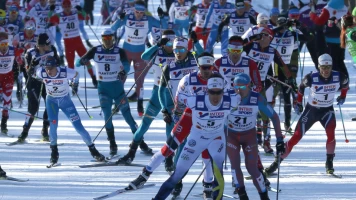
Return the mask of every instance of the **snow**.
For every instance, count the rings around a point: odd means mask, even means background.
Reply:
[[[31,180],[29,182],[21,183],[6,181],[0,181],[0,200],[62,200],[67,199],[86,200],[106,194],[126,186],[141,173],[142,167],[123,167],[79,168],[78,165],[92,164],[90,154],[86,146],[64,115],[60,112],[58,134],[58,142],[65,144],[58,147],[62,166],[50,169],[45,168],[50,158],[50,149],[48,145],[31,144],[19,145],[9,147],[4,144],[16,139],[0,136],[0,161],[2,168],[6,170],[9,176]],[[324,165],[326,157],[325,144],[326,140],[325,131],[320,124],[316,123],[295,148],[287,159],[281,164],[280,187],[283,191],[279,195],[279,199],[326,199],[356,199],[356,161],[355,154],[356,148],[354,144],[356,140],[354,123],[350,119],[355,116],[356,88],[355,82],[356,70],[352,65],[350,56],[346,53],[347,57],[346,61],[351,77],[350,89],[346,101],[342,108],[346,131],[350,142],[346,144],[339,109],[335,103],[335,112],[337,119],[336,138],[337,142],[334,166],[337,173],[343,175],[342,180],[325,176],[325,170]],[[104,119],[100,115],[100,108],[94,109],[90,107],[99,105],[97,91],[93,89],[87,89],[87,101],[89,112],[94,118],[90,119],[76,97],[72,98],[80,114],[83,123],[94,139],[104,124]],[[155,183],[157,186],[119,195],[111,199],[152,199],[161,185],[168,177],[162,164],[151,176],[148,183]],[[119,151],[121,155],[126,154],[132,138],[132,133],[121,115],[114,115],[114,123]],[[157,118],[152,124],[145,136],[145,140],[154,151],[158,151],[165,142],[165,123]],[[202,170],[202,163],[199,159],[193,166],[183,181],[184,185],[182,197],[185,196]],[[25,117],[21,114],[11,113],[8,125],[9,133],[16,136],[20,134]],[[98,150],[106,156],[109,152],[109,145],[104,131],[99,136],[95,142]],[[28,139],[32,140],[41,139],[42,120],[35,120],[30,131]],[[251,200],[260,199],[252,181],[245,181],[246,189]],[[234,190],[231,186],[231,176],[229,170],[224,170],[224,176],[226,181],[225,194],[232,195]],[[145,98],[149,98],[152,87],[152,74],[148,74],[145,80]],[[138,149],[134,163],[147,164],[151,156],[142,155]],[[306,52],[304,74],[314,69],[308,52]],[[202,192],[201,178],[187,199],[200,199],[191,195]],[[261,154],[262,162],[267,168],[275,158]],[[132,114],[139,125],[141,121],[136,112],[136,103],[130,103]],[[101,1],[96,1],[95,10],[96,20],[100,18]],[[13,98],[15,110],[26,112],[26,106],[18,108],[15,92]],[[85,26],[92,42],[96,45],[98,42],[91,30]],[[125,89],[129,90],[134,81],[131,74],[125,85]],[[105,27],[98,27],[94,25],[93,29],[98,36]],[[80,97],[85,104],[84,88],[80,88],[79,93]],[[273,187],[276,187],[277,178],[269,178]],[[42,100],[39,116],[42,116],[44,109],[44,103]],[[148,7],[155,10],[160,2],[155,1],[153,6]],[[270,199],[275,199],[277,194],[269,192]],[[82,74],[79,85],[84,86],[84,76]],[[265,1],[263,6],[272,7],[270,1]],[[242,161],[242,168],[244,175],[248,174]],[[216,44],[216,52],[220,52],[220,44]],[[283,108],[281,110],[281,123],[284,119]],[[84,69],[79,67],[78,71],[83,74]],[[277,99],[276,111],[278,112],[279,103]],[[91,80],[87,80],[87,84],[91,87]],[[275,144],[274,137],[271,144]],[[256,5],[256,10],[261,11]],[[287,135],[286,140],[291,137]],[[215,53],[216,57],[221,56]],[[300,73],[298,79],[300,83]],[[158,118],[163,118],[160,114]]]

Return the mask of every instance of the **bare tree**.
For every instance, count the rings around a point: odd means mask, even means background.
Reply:
[[[289,6],[289,0],[282,0],[282,9],[284,10],[288,10]]]
[[[279,0],[273,0],[273,7],[275,7],[279,8]]]

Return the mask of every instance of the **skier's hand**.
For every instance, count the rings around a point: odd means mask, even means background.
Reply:
[[[35,68],[33,67],[29,67],[27,70],[28,77],[29,76],[33,76],[33,75],[35,72]]]
[[[82,7],[78,5],[74,7],[79,11],[83,10],[82,9]]]
[[[291,77],[287,79],[286,83],[291,86],[294,93],[297,93],[298,89],[297,82],[296,84],[296,79],[292,77]]]
[[[33,58],[35,59],[32,59],[30,66],[30,67],[34,68],[39,64],[40,60],[40,59]]]
[[[164,16],[164,12],[162,8],[160,7],[158,7],[157,10],[158,16],[160,17]]]
[[[254,91],[259,93],[260,92],[261,92],[263,88],[262,85],[255,85],[255,88],[253,89]]]
[[[50,7],[50,11],[54,11],[56,7],[55,5],[51,5]]]
[[[296,102],[294,106],[295,113],[296,112],[299,116],[303,111],[303,107],[302,102]]]
[[[285,144],[282,137],[281,138],[277,138],[276,148],[277,154],[278,156],[279,154],[282,155],[285,153]]]
[[[123,12],[119,15],[120,20],[124,20],[126,14],[127,13]]]
[[[195,31],[191,31],[190,36],[190,37],[194,43],[198,42],[198,38],[196,32]]]
[[[337,105],[343,105],[345,101],[345,97],[339,96],[337,98],[337,103],[338,101]]]
[[[118,75],[118,79],[122,81],[125,80],[127,75],[125,71],[123,70],[119,72]]]
[[[163,119],[166,123],[170,125],[173,121],[171,114],[166,110],[165,109],[161,111],[163,115]]]
[[[173,119],[174,123],[178,123],[179,120],[181,116],[181,113],[176,113],[176,111],[173,115]]]
[[[167,44],[167,42],[171,39],[167,38],[163,38],[161,39],[157,42],[157,46],[160,47]]]

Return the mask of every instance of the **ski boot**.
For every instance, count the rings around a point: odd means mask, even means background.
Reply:
[[[270,187],[270,182],[267,177],[265,173],[263,173],[263,169],[259,169],[259,170],[261,173],[264,179],[264,182],[266,187]]]
[[[264,191],[266,192],[259,193],[260,197],[260,200],[270,200],[268,196],[268,190]]]
[[[212,190],[213,188],[212,183],[207,183],[203,181],[203,185],[204,189],[203,192],[203,196],[204,200],[213,200],[213,190]]]
[[[143,173],[139,175],[136,179],[131,182],[127,188],[127,189],[131,190],[135,190],[141,188],[147,181],[152,173],[152,172],[147,171],[145,167],[144,167],[142,172]]]
[[[129,101],[129,102],[133,102],[137,101],[138,97],[135,91],[132,95],[127,97]]]
[[[64,59],[64,55],[61,55],[59,59],[60,61],[60,65],[63,66],[65,65]]]
[[[235,189],[234,194],[238,194],[239,195],[239,199],[242,200],[249,200],[249,199],[246,192],[244,185],[243,187],[237,188]]]
[[[268,177],[274,173],[272,172],[275,172],[278,168],[278,156],[276,156],[274,162],[267,168],[265,168],[264,173],[266,177]],[[280,162],[284,161],[282,160],[284,159],[280,158]]]
[[[90,152],[93,158],[97,160],[98,162],[102,162],[105,161],[105,156],[104,156],[101,154],[99,152],[96,148],[94,144],[93,144],[89,146],[88,147]]]
[[[269,139],[266,140],[265,138],[263,145],[263,148],[266,154],[273,154],[273,149],[271,148]]]
[[[293,135],[294,133],[293,134],[293,129],[291,127],[290,122],[284,122],[284,126],[285,130],[288,134]]]
[[[42,131],[41,132],[42,136],[42,140],[41,141],[45,142],[49,142],[50,140],[49,141],[49,136],[48,131],[49,125],[43,125]]]
[[[0,178],[4,178],[8,177],[6,175],[6,173],[1,167],[0,165]]]
[[[93,85],[96,89],[98,84],[96,77],[97,76],[91,76]]]
[[[327,159],[325,165],[327,175],[328,174],[333,174],[334,172],[333,163],[333,159],[335,155],[336,154],[327,154]]]
[[[182,181],[181,181],[177,183],[174,188],[172,192],[170,193],[173,195],[172,199],[173,199],[177,198],[180,194],[182,190],[183,186]]]
[[[143,99],[138,99],[137,104],[137,109],[139,118],[140,117],[142,117],[144,113],[143,103]]]
[[[52,150],[51,155],[50,163],[53,165],[57,163],[59,158],[59,155],[57,145],[50,145],[51,150],[51,152]]]
[[[165,169],[168,173],[172,173],[175,169],[174,168],[174,164],[173,159],[174,155],[171,155],[165,158]]]
[[[130,163],[134,160],[135,156],[138,146],[138,144],[133,142],[130,144],[130,148],[128,153],[117,161],[117,163],[122,164],[132,164]]]
[[[262,132],[262,128],[260,124],[257,124],[257,138],[258,146],[259,144],[262,148],[263,147]]]
[[[78,91],[78,89],[79,83],[73,83],[72,86],[72,94],[73,96],[77,95]]]
[[[25,125],[23,127],[23,131],[21,133],[18,137],[18,138],[17,142],[21,143],[25,142],[26,139],[28,135],[29,129],[29,127]]]
[[[7,116],[5,117],[4,115],[1,120],[1,132],[5,134],[7,134],[8,131],[7,126],[7,121],[9,117]]]
[[[86,44],[89,48],[93,48],[93,46],[88,39],[87,41],[86,39]]]
[[[141,150],[144,154],[153,155],[152,149],[148,147],[148,145],[143,141],[145,140],[142,140],[139,146]]]
[[[115,140],[110,140],[110,155],[113,156],[117,154],[117,149],[118,151],[117,145]]]

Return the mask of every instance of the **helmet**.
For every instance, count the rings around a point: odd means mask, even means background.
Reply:
[[[114,36],[114,31],[110,28],[106,28],[101,34],[101,36],[111,36],[109,35]]]
[[[318,60],[318,64],[321,65],[330,65],[328,66],[332,65],[332,57],[328,54],[323,54],[319,56]]]
[[[352,26],[353,24],[353,17],[350,15],[346,15],[342,17],[341,20],[341,24],[343,28],[347,28],[348,26]]]
[[[24,29],[27,30],[25,29],[30,30],[35,30],[36,29],[36,25],[34,20],[30,20],[26,22],[25,21]]]
[[[239,73],[235,76],[234,81],[234,85],[241,84],[247,85],[250,84],[251,80],[250,76],[244,73]]]
[[[45,67],[56,67],[57,65],[57,63],[54,57],[52,56],[47,56],[46,58]]]
[[[39,34],[37,42],[38,45],[50,45],[51,43],[51,41],[48,35],[46,34],[48,33],[43,33]]]
[[[270,16],[275,15],[279,15],[280,13],[279,9],[276,7],[275,7],[271,9],[270,12]]]
[[[6,12],[4,10],[0,9],[0,18],[4,19],[6,16]]]
[[[259,13],[257,17],[257,24],[260,24],[261,21],[268,21],[269,19],[269,17],[264,13]]]

